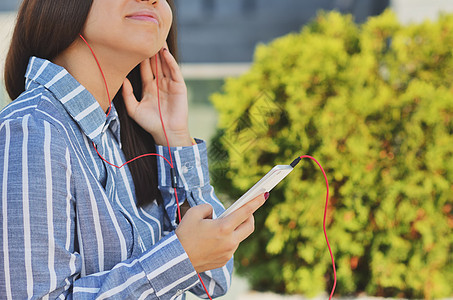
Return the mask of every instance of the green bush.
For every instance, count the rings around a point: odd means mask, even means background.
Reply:
[[[214,95],[212,100],[220,115],[217,132],[210,149],[212,178],[217,189],[235,199],[251,186],[275,164],[288,164],[299,155],[308,154],[317,158],[326,170],[331,185],[331,197],[328,212],[328,233],[334,252],[338,274],[337,296],[365,292],[370,295],[427,298],[447,297],[453,295],[453,51],[453,16],[442,16],[438,21],[406,26],[400,25],[392,12],[388,11],[358,27],[350,17],[334,13],[322,13],[299,33],[293,33],[257,48],[254,62],[249,72],[237,79],[228,79],[222,93]],[[308,160],[301,162],[291,174],[273,190],[267,203],[255,214],[256,232],[240,246],[236,254],[237,271],[249,278],[253,288],[283,293],[297,293],[312,296],[331,289],[333,273],[322,229],[322,218],[326,191],[323,176],[315,164]]]

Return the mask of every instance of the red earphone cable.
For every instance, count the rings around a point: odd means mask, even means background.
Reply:
[[[325,180],[327,193],[326,194],[326,200],[324,212],[323,223],[323,229],[325,237],[329,252],[331,257],[334,275],[334,282],[329,299],[330,300],[331,300],[334,293],[337,281],[336,270],[334,258],[328,238],[326,228],[326,222],[328,205],[329,195],[329,185],[327,177],[325,172],[323,168],[319,162],[314,158],[308,155],[304,155],[299,157],[300,159],[307,158],[311,159],[313,161],[318,165],[322,172]]]
[[[110,97],[108,88],[105,76],[103,72],[99,62],[92,48],[81,34],[79,34],[79,35],[88,47],[90,50],[95,60],[102,75],[102,79],[103,78],[107,93],[107,95],[109,102],[109,109],[106,115],[107,117],[110,113],[111,109],[111,97]]]
[[[163,156],[159,154],[154,153],[144,154],[134,158],[126,162],[120,166],[113,164],[108,161],[99,153],[95,144],[93,143],[95,150],[101,159],[108,164],[119,169],[128,164],[140,158],[148,156],[159,156],[165,159],[166,162],[170,165],[171,169],[174,169],[174,166],[170,146],[162,116],[160,101],[159,88],[158,66],[157,53],[155,57],[156,69],[156,79],[157,93],[159,113],[162,126],[166,140],[169,153],[170,161]],[[91,47],[81,34],[79,35],[85,43],[89,48],[95,60],[100,71],[106,88],[109,105],[109,109],[106,115],[107,117],[110,113],[111,109],[111,100],[106,79],[99,62],[92,48]],[[178,196],[176,187],[173,187],[177,206],[177,210],[179,222],[181,222],[181,214]],[[199,279],[206,293],[210,300],[212,299],[199,273],[197,273]]]
[[[173,159],[171,154],[169,142],[165,128],[162,115],[161,108],[159,89],[159,83],[158,70],[158,66],[157,53],[155,57],[156,71],[156,83],[157,91],[158,105],[160,118],[165,137],[167,144],[168,152],[169,150],[170,164],[171,168],[174,169]],[[174,187],[175,201],[176,199],[177,208],[177,212],[179,223],[181,223],[182,218],[180,208],[178,196],[176,187]],[[212,300],[212,299],[199,273],[197,273],[197,275],[203,287],[206,294],[210,300]]]
[[[161,108],[160,98],[159,87],[158,65],[157,55],[157,53],[155,57],[156,73],[156,83],[157,91],[158,105],[160,118],[163,130],[167,144],[168,151],[169,153],[171,170],[172,168],[174,171],[174,165],[170,148],[170,146],[165,127],[163,120]],[[176,187],[174,185],[174,190],[175,198],[177,206],[177,210],[179,222],[181,222],[181,214],[178,196],[177,193]],[[210,299],[212,299],[211,298],[208,292],[207,294]],[[200,280],[204,286],[203,282],[200,277]],[[206,288],[205,291],[207,292]]]
[[[128,164],[138,159],[149,156],[159,156],[163,158],[169,165],[170,163],[167,158],[159,154],[151,153],[141,155],[134,158],[124,163],[120,166],[114,165],[116,164],[111,163],[105,159],[103,157],[98,151],[93,141],[93,145],[94,147],[96,152],[101,159],[109,165],[119,169]]]

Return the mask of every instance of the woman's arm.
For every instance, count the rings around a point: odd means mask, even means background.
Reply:
[[[116,265],[112,269],[82,277],[83,255],[77,244],[77,218],[82,217],[77,215],[77,204],[73,178],[81,175],[73,167],[71,153],[59,131],[50,123],[29,115],[20,118],[0,122],[0,224],[0,299],[42,298],[101,299],[107,298],[120,299],[169,299],[198,284],[198,277],[184,249],[175,233],[169,234],[140,256],[126,260]],[[85,242],[97,242],[94,237]]]

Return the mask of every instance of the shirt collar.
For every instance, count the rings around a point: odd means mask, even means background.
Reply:
[[[100,145],[100,138],[102,133],[106,131],[109,126],[112,125],[112,132],[120,143],[118,114],[113,104],[108,118],[92,94],[87,90],[70,74],[62,67],[55,64],[47,60],[32,56],[29,61],[25,77],[26,90],[30,87],[31,82],[35,82],[43,86],[50,91],[63,106],[75,122],[79,125],[81,129],[96,145]]]

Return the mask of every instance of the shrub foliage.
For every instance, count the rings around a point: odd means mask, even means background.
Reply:
[[[210,147],[212,180],[219,190],[234,199],[240,196],[275,164],[288,164],[299,155],[310,154],[319,160],[326,170],[331,186],[331,197],[328,212],[328,233],[335,255],[338,274],[337,296],[365,292],[371,295],[417,298],[447,297],[453,294],[453,74],[453,16],[442,16],[438,21],[404,26],[399,24],[394,14],[389,11],[358,26],[350,17],[335,13],[322,13],[298,33],[293,33],[257,48],[252,69],[240,78],[227,80],[223,91],[211,98],[219,114],[217,134]],[[302,161],[290,175],[273,190],[267,203],[255,214],[256,230],[236,251],[237,272],[247,275],[254,289],[311,295],[330,290],[333,280],[331,263],[322,231],[322,219],[326,189],[322,175],[317,166],[310,161]]]

